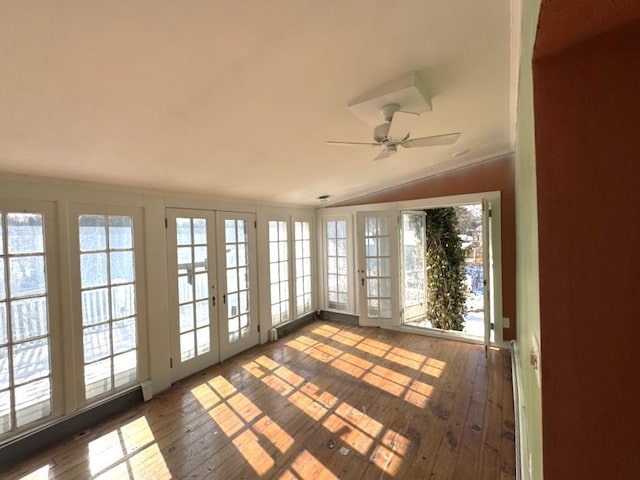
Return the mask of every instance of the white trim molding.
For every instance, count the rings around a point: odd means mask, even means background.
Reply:
[[[522,402],[524,398],[524,394],[522,382],[522,368],[519,359],[519,354],[518,345],[516,340],[511,340],[512,379],[514,402],[515,443],[516,465],[516,480],[531,480],[529,468],[525,469],[523,459],[529,459],[527,417],[525,414],[525,406]]]

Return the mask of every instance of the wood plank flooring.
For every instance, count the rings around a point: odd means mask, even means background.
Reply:
[[[332,322],[315,322],[276,342],[255,348],[182,381],[144,405],[138,406],[94,427],[87,435],[55,445],[0,476],[9,479],[192,479],[368,479],[515,479],[514,413],[509,352],[492,349],[486,359],[482,346]]]

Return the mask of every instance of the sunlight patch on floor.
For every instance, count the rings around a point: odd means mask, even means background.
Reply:
[[[264,476],[275,467],[275,461],[260,442],[269,442],[282,454],[286,453],[295,443],[292,437],[279,425],[233,385],[230,381],[220,375],[214,378],[192,389],[191,392],[208,412],[211,418],[228,438],[250,466],[260,476]],[[295,382],[297,375],[266,356],[262,356],[253,361],[243,365],[244,369],[277,391],[291,392],[294,388],[278,376],[282,375]],[[265,374],[270,368],[277,369],[279,375],[273,373]]]
[[[301,480],[337,480],[338,478],[309,452],[309,451],[305,449],[298,455],[292,463],[291,467]]]
[[[266,355],[262,355],[242,365],[243,370],[260,381],[348,446],[356,453],[366,458],[382,472],[395,476],[410,445],[410,440],[367,414],[364,406],[360,409],[341,401],[327,389],[308,380],[293,369],[291,365],[285,366]],[[404,399],[407,403],[420,408],[425,408],[434,390],[433,386],[364,358],[358,352],[369,354],[422,374],[439,377],[446,366],[444,362],[382,342],[326,325],[311,330],[310,335],[299,335],[286,342],[287,346],[370,385],[385,393]],[[269,441],[282,455],[295,447],[295,440],[283,427],[268,417],[227,379],[220,375],[192,389],[192,393],[257,474],[265,477],[275,466],[274,458],[262,447]],[[307,479],[337,477],[306,449],[297,455],[281,478]]]
[[[321,341],[314,341],[305,336],[306,340],[302,343],[295,340],[289,341],[288,345],[345,373],[353,377],[400,398],[419,408],[425,408],[434,390],[433,386],[380,365],[375,364],[361,357],[326,344]],[[366,339],[354,346],[361,351],[412,369],[436,378],[440,377],[447,363],[372,339]],[[311,332],[332,340],[343,331],[336,328],[326,328],[322,325]],[[289,395],[288,391],[282,394]]]
[[[253,424],[253,428],[256,432],[262,435],[266,438],[283,454],[293,446],[294,440],[290,435],[268,416],[266,414]]]
[[[49,478],[50,465],[48,464],[41,467],[34,471],[23,476],[18,480],[48,480]]]
[[[172,477],[147,421],[146,417],[142,416],[125,424],[119,428],[99,437],[88,444],[89,456],[89,470],[94,480],[121,479],[139,480],[146,479],[167,479]]]
[[[439,378],[447,363],[383,342],[367,338],[333,327],[324,325],[312,330],[311,333],[339,343],[348,347],[355,348],[363,352],[414,370]],[[308,354],[324,363],[330,361],[327,355],[340,356],[341,351],[320,341],[316,341],[306,336],[302,336],[301,340],[297,337],[286,344],[291,347]],[[365,369],[370,367],[363,367],[356,362],[350,361],[355,365]],[[311,350],[307,347],[313,347],[319,351]],[[343,353],[343,358],[349,353]]]
[[[271,456],[262,448],[258,442],[258,437],[250,430],[245,430],[233,439],[232,442],[258,475],[263,475],[273,468],[275,464]]]
[[[300,410],[317,422],[321,422],[322,426],[359,454],[366,457],[382,471],[392,476],[397,472],[410,443],[408,439],[393,429],[387,428],[380,422],[310,382],[305,383],[303,378],[272,359],[263,359],[258,366],[256,362],[250,362],[242,366],[250,373],[272,388]],[[384,367],[374,364],[354,355],[345,354],[349,360],[367,367],[369,371],[336,357],[331,365],[366,381],[368,375],[372,377],[371,383],[383,384],[385,388],[396,390],[397,397],[408,390],[419,397],[420,394],[410,389],[414,382],[409,376],[401,375],[397,379],[402,383],[395,383],[382,376],[397,376],[398,374]],[[299,471],[294,468],[294,472],[289,471],[282,478],[299,478],[294,475],[305,475],[305,471]],[[288,388],[274,387],[274,377],[280,381],[276,385],[287,384]],[[261,366],[271,366],[271,372],[264,370]],[[330,351],[317,345],[319,351]],[[343,353],[334,348],[331,353]],[[422,384],[423,391],[428,385]],[[420,403],[416,399],[412,403]],[[287,379],[296,384],[288,383]],[[315,346],[306,348],[312,350]]]

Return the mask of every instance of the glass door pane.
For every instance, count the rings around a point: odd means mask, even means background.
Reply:
[[[167,213],[167,220],[170,282],[171,294],[170,308],[172,313],[172,355],[173,381],[177,380],[219,361],[217,306],[215,247],[215,218],[213,212],[169,209]]]
[[[290,320],[289,276],[288,251],[288,221],[270,220],[268,224],[269,237],[270,291],[272,325],[274,326]]]
[[[425,250],[425,211],[411,212],[402,212],[402,247],[401,251],[402,259],[402,279],[403,323],[410,323],[422,319],[426,316],[427,305],[426,300],[426,273]]]
[[[331,310],[345,311],[349,311],[349,298],[350,294],[349,289],[349,251],[348,224],[346,219],[329,219],[325,221],[326,263],[326,282],[325,286],[327,295],[327,308]]]
[[[220,291],[222,298],[222,303],[220,311],[220,350],[222,359],[227,358],[248,348],[258,343],[259,339],[258,324],[256,254],[256,238],[255,215],[249,214],[217,212],[218,257],[220,272]]]
[[[311,252],[311,221],[294,221],[294,228],[295,254],[295,282],[296,312],[298,317],[310,312],[312,309],[312,272],[311,267],[312,263]]]
[[[475,203],[455,207],[459,232],[465,252],[465,285],[466,295],[463,333],[486,339],[487,345],[492,339],[491,318],[488,301],[490,297],[489,290],[489,281],[491,269],[488,263],[489,254],[491,246],[488,235],[489,231],[488,226],[489,219],[488,214],[489,209],[488,202],[484,200],[480,203]]]
[[[358,214],[360,267],[358,271],[360,278],[360,322],[369,325],[400,325],[398,275],[398,217],[396,212],[364,212]]]

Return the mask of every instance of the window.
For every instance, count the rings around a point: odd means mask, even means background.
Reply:
[[[51,361],[46,269],[44,214],[0,212],[0,434],[22,427],[50,415],[52,411],[52,396]]]
[[[85,397],[88,400],[137,381],[138,375],[136,285],[133,241],[134,233],[132,216],[79,215],[80,272],[81,282],[82,326]]]
[[[328,308],[339,310],[348,310],[349,301],[348,282],[348,278],[349,274],[348,270],[347,243],[347,220],[326,220],[326,259],[327,271],[326,284],[328,304]]]
[[[296,297],[296,314],[300,316],[312,310],[312,286],[311,257],[311,246],[310,221],[294,221],[295,256]]]
[[[287,221],[268,221],[269,239],[270,282],[271,296],[271,308],[272,324],[276,325],[284,322],[290,319],[289,304],[289,299],[288,246],[287,234],[288,226]]]

